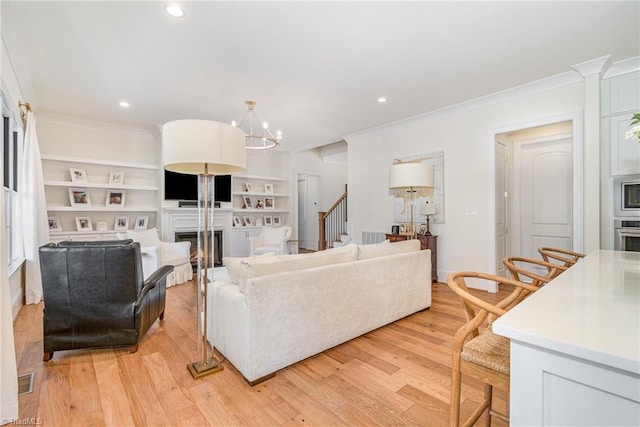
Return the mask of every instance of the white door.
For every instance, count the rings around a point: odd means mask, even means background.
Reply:
[[[509,193],[509,184],[508,149],[507,142],[497,135],[495,147],[495,226],[496,234],[495,239],[496,249],[496,274],[503,277],[510,277],[509,273],[503,263],[503,259],[510,253],[510,240],[508,235],[509,229],[509,205],[508,201]]]
[[[298,232],[299,248],[306,248],[305,244],[307,236],[307,175],[302,176],[300,174],[298,177]]]
[[[573,239],[573,220],[572,139],[569,137],[550,139],[517,143],[513,147],[514,156],[513,160],[514,176],[513,189],[514,207],[514,221],[513,225],[515,238],[512,248],[515,255],[526,257],[539,258],[537,247],[548,246],[571,250]],[[514,224],[517,218],[518,225]]]
[[[320,180],[319,176],[313,175],[307,175],[307,199],[306,204],[307,218],[306,231],[305,248],[311,250],[318,250],[319,231],[318,226],[318,214],[320,202],[320,191],[319,184]]]

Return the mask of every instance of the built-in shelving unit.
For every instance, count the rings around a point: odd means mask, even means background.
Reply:
[[[122,161],[102,160],[80,157],[46,154],[42,156],[46,200],[50,219],[54,217],[63,230],[50,230],[51,241],[72,240],[99,240],[116,238],[115,219],[125,217],[129,218],[129,229],[133,229],[139,218],[146,217],[148,227],[155,226],[156,214],[159,210],[158,195],[160,188],[158,184],[158,165]],[[85,190],[91,199],[90,206],[70,205],[69,190],[73,188]],[[107,194],[111,190],[124,192],[124,206],[111,206],[107,204]],[[83,169],[86,173],[86,182],[71,182],[70,168]],[[88,218],[91,222],[93,230],[77,230],[76,217]],[[120,184],[109,183],[110,172],[124,172],[124,182]],[[107,223],[107,229],[96,230],[98,221]]]
[[[249,256],[250,244],[250,238],[259,236],[263,226],[268,225],[276,226],[283,225],[288,225],[291,208],[290,203],[290,187],[288,178],[245,174],[233,176],[232,200],[233,230],[230,251],[230,256]],[[250,201],[251,207],[245,206],[245,198]],[[256,208],[260,200],[261,208]],[[267,203],[267,199],[271,199],[271,203]],[[249,219],[250,225],[245,221]],[[270,204],[272,208],[266,206]]]

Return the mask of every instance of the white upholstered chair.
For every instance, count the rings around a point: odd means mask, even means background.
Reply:
[[[250,255],[253,256],[272,252],[276,254],[289,254],[288,246],[288,242],[291,236],[292,230],[290,226],[276,227],[272,227],[264,226],[259,236],[250,238]]]
[[[146,230],[129,230],[123,233],[117,233],[118,239],[131,239],[140,243],[141,248],[143,273],[145,279],[153,273],[158,268],[163,265],[170,265],[174,266],[174,271],[167,276],[166,286],[168,287],[185,282],[192,279],[193,271],[190,261],[190,242],[164,242],[160,240],[157,229],[153,228]]]

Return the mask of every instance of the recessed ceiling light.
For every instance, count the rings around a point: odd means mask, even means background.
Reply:
[[[166,8],[167,13],[174,17],[182,17],[184,16],[184,12],[178,5],[174,4],[169,4],[171,5],[166,6],[165,10]]]
[[[120,101],[119,104],[120,107],[125,108],[129,108],[130,104],[128,102],[124,101]]]
[[[379,97],[377,101],[379,102],[377,103],[385,103],[387,102],[387,98],[385,97]]]

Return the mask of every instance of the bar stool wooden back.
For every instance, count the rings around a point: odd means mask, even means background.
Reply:
[[[532,258],[520,257],[508,257],[503,260],[504,264],[510,272],[514,280],[530,282],[533,286],[541,287],[569,268],[559,264]],[[533,270],[536,266],[544,268],[547,272],[545,276],[537,273]]]
[[[484,397],[482,402],[462,425],[473,425],[484,413],[486,425],[490,425],[492,415],[508,422],[508,414],[501,414],[493,410],[492,405],[494,386],[509,392],[510,356],[509,339],[492,333],[490,324],[508,310],[515,301],[523,299],[527,295],[536,291],[537,287],[503,277],[477,272],[457,272],[448,276],[447,284],[461,299],[467,321],[455,334],[452,353],[452,376],[450,406],[450,426],[461,426],[460,419],[461,385],[462,374],[472,377],[485,383]],[[470,277],[476,281],[483,280],[513,286],[513,291],[505,298],[496,304],[489,303],[469,292],[466,282]]]
[[[557,248],[547,247],[542,247],[537,249],[543,260],[547,262],[552,262],[557,261],[561,262],[563,266],[570,267],[580,260],[586,256],[586,254],[566,250]]]

